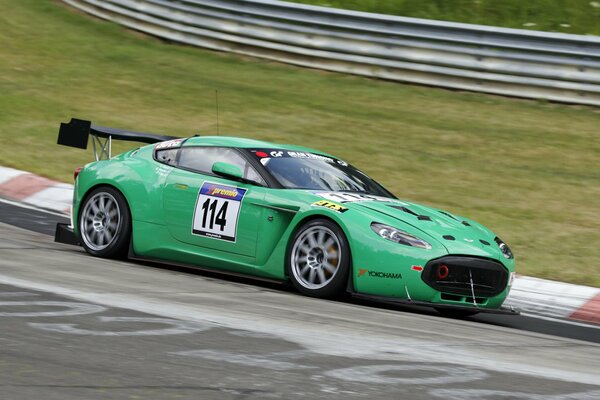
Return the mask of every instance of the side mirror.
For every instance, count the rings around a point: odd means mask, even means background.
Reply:
[[[216,175],[226,178],[234,180],[243,180],[243,175],[241,170],[238,166],[231,164],[223,162],[215,162],[212,167],[212,172]]]

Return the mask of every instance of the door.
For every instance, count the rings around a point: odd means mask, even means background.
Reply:
[[[175,239],[205,249],[205,253],[211,251],[232,253],[250,257],[256,257],[257,230],[264,209],[258,205],[263,203],[265,192],[264,181],[243,156],[233,149],[213,147],[183,147],[180,152],[177,168],[172,171],[166,181],[163,194],[163,204],[169,231]],[[257,184],[243,183],[212,175],[212,165],[218,161],[240,166],[245,178],[253,181]]]

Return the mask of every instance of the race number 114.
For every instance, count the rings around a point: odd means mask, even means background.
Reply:
[[[200,189],[197,200],[194,214],[193,229],[193,234],[223,240],[235,242],[239,215],[242,202],[246,189],[220,184],[205,182]]]

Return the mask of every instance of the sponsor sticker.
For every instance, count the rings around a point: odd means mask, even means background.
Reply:
[[[296,151],[279,150],[267,149],[255,149],[251,150],[255,155],[261,159],[270,158],[291,158],[313,160],[320,160],[325,161],[331,163],[336,163],[342,166],[349,166],[345,161],[322,155],[308,152]]]
[[[339,213],[343,213],[347,211],[349,209],[348,208],[327,200],[321,200],[311,204],[312,206],[316,206],[323,207],[330,209]]]
[[[387,198],[379,196],[357,193],[333,192],[312,192],[315,194],[328,200],[342,203],[349,202],[375,201],[386,202],[392,202],[398,204],[405,204],[395,199]]]
[[[241,189],[234,187],[217,184],[209,184],[205,183],[199,192],[208,196],[212,196],[240,201],[245,193],[247,189]]]
[[[240,209],[242,202],[247,190],[242,188],[208,182],[204,182],[199,191],[194,213],[192,229],[193,234],[231,242],[235,242]]]
[[[329,157],[307,152],[302,152],[288,151],[287,154],[289,157],[294,158],[312,159],[321,160],[329,162],[333,162],[334,160],[333,159]]]
[[[161,142],[159,143],[155,146],[155,150],[159,150],[163,149],[174,148],[181,146],[182,142],[186,139],[182,138],[178,138],[180,139],[175,139]]]
[[[402,274],[398,272],[390,273],[391,272],[386,272],[376,271],[365,269],[360,269],[359,268],[358,277],[367,276],[375,278],[396,279],[402,279]]]
[[[412,270],[420,272],[423,270],[423,267],[419,265],[412,265],[411,268]]]

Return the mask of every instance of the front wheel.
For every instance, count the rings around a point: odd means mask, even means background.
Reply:
[[[347,282],[350,265],[350,252],[348,242],[342,230],[334,223],[325,219],[318,219],[309,222],[304,225],[296,232],[289,247],[286,262],[289,276],[294,286],[302,293],[313,297],[330,298],[338,296],[344,292]]]
[[[126,256],[131,233],[131,221],[130,212],[126,201],[121,193],[112,187],[103,186],[95,189],[87,195],[82,205],[79,215],[79,231],[82,245],[86,251],[92,255],[105,258],[116,258]]]

